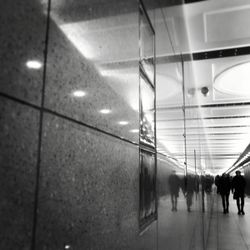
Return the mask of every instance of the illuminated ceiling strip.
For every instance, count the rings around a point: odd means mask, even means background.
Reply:
[[[213,156],[237,156],[240,154],[213,154]],[[211,156],[211,154],[199,154],[199,156]],[[172,154],[175,156],[184,156],[181,154]],[[191,156],[194,154],[190,154]]]
[[[215,136],[220,135],[227,135],[225,136],[232,135],[248,135],[248,133],[241,132],[233,133],[235,132],[231,132],[223,133],[219,132],[217,133],[210,133],[194,134],[188,134],[188,136],[202,136],[213,135],[211,136],[217,135]],[[181,134],[166,134],[162,135],[161,133],[160,137],[165,137],[165,136],[169,137],[184,136]]]
[[[194,142],[199,143],[203,142],[205,140],[207,142],[212,143],[216,143],[222,141],[222,143],[230,143],[228,142],[236,143],[240,142],[246,138],[244,137],[240,137],[242,138],[237,138],[233,139],[231,138],[227,139],[221,138],[222,139],[218,138],[187,138],[187,139],[190,143]],[[180,137],[176,137],[158,136],[158,140],[162,140],[172,142],[183,142],[184,138],[182,136]]]
[[[237,102],[235,103],[223,103],[213,104],[195,105],[191,105],[185,106],[185,109],[205,108],[213,108],[230,107],[246,106],[250,106],[250,102],[241,102],[237,103]],[[182,110],[183,108],[183,106],[173,106],[171,107],[157,107],[157,111],[159,112],[160,110],[161,112],[167,110],[173,110],[177,109],[178,110]]]
[[[232,126],[228,125],[230,126],[212,126],[196,127],[186,127],[186,129],[191,129],[189,130],[198,129],[215,129],[219,128],[217,129],[232,128],[246,128],[250,127],[250,125],[230,125]],[[183,130],[183,127],[171,127],[167,128],[157,128],[158,131],[171,130]]]
[[[246,148],[240,155],[236,161],[231,168],[235,169],[244,164],[248,161],[249,161],[250,155],[250,143]]]
[[[194,118],[186,118],[186,120],[191,120],[189,121],[195,120],[193,121],[198,120],[212,120],[229,119],[237,119],[235,118],[239,119],[250,118],[250,115],[241,116],[237,116],[238,115],[234,116],[226,116],[210,117]],[[179,118],[181,119],[157,119],[157,122],[162,122],[183,121],[183,119]]]

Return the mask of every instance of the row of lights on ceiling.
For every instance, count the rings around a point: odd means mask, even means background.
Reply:
[[[41,68],[42,67],[42,63],[39,61],[35,60],[31,60],[26,62],[26,66],[30,69],[35,69],[37,70]],[[82,97],[86,96],[86,93],[84,91],[80,90],[77,90],[73,92],[73,96],[76,97]],[[110,109],[104,109],[100,110],[100,113],[104,114],[108,114],[112,112],[111,111]],[[123,126],[127,125],[130,123],[127,121],[120,121],[117,123]],[[140,131],[137,129],[133,129],[129,132],[136,133]]]
[[[42,67],[42,63],[40,61],[34,60],[29,60],[31,61],[27,61],[26,66],[30,69],[34,69],[38,70],[39,69]],[[76,97],[83,97],[87,94],[83,91],[79,90],[75,91],[74,91],[73,95]],[[200,89],[201,93],[206,97],[209,93],[209,89],[205,86]],[[194,95],[196,90],[195,88],[192,88],[188,90],[188,94],[190,97]],[[110,110],[102,110],[101,113],[106,114],[110,113]],[[123,125],[128,125],[126,124],[120,124]]]
[[[80,97],[78,98],[86,96],[86,93],[84,91],[80,90],[77,90],[72,93],[74,97]],[[112,111],[109,109],[101,109],[99,112],[103,114],[110,114]],[[123,125],[124,126],[129,124],[129,122],[127,121],[122,121],[118,122],[118,124]]]
[[[86,93],[83,91],[81,90],[77,90],[73,92],[73,96],[76,97],[82,97],[86,96]],[[99,112],[103,114],[110,114],[112,111],[109,109],[101,109]],[[124,126],[129,124],[129,122],[127,121],[119,121],[118,124]],[[129,131],[132,133],[137,133],[140,131],[137,129],[133,129]]]
[[[243,158],[239,161],[237,165],[239,165],[250,157],[250,152],[246,153],[248,154],[245,154]]]

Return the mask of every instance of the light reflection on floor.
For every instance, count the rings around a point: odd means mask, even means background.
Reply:
[[[221,197],[215,193],[206,195],[205,196],[205,212],[202,213],[201,195],[194,195],[193,200],[193,205],[190,213],[187,210],[186,201],[184,196],[180,195],[178,202],[178,211],[176,212],[171,211],[171,201],[169,196],[162,197],[159,202],[158,211],[158,225],[159,229],[158,244],[160,250],[200,250],[204,249],[209,250],[243,250],[250,249],[250,198],[245,198],[245,216],[239,216],[237,213],[237,208],[235,200],[233,200],[231,195],[230,199],[229,214],[224,215],[221,202]]]

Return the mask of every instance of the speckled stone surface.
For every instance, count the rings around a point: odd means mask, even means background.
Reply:
[[[30,60],[36,60],[43,63],[44,59],[44,46],[46,26],[46,16],[43,11],[47,4],[47,0],[43,1],[44,5],[42,8],[40,0],[28,0],[24,1],[13,0],[9,1],[0,1],[0,8],[1,12],[0,19],[1,24],[0,31],[1,36],[0,61],[1,72],[0,75],[0,91],[40,106],[41,97],[42,81],[43,67],[39,69],[31,69],[27,68],[26,63]]]
[[[35,188],[38,133],[38,121],[39,115],[38,111],[6,99],[0,98],[0,181],[1,185],[0,192],[0,249],[4,249],[8,250],[19,249],[26,250],[30,249],[33,219],[34,192]]]
[[[81,4],[80,0],[74,0],[69,11],[66,15],[65,9],[60,13],[60,7],[57,6],[57,1],[52,1],[52,8],[49,41],[49,47],[45,103],[45,107],[92,126],[132,141],[138,142],[138,131],[134,133],[132,131],[139,128],[139,89],[138,62],[133,58],[138,58],[139,49],[138,46],[138,15],[135,13],[132,18],[115,15],[110,18],[108,12],[106,18],[86,21],[79,20],[68,20],[69,13],[72,15],[72,19],[74,19],[74,13],[79,13],[79,8],[85,12],[88,5],[88,12],[95,11],[103,12],[99,9],[105,4],[103,0],[98,9],[98,4],[89,2],[86,6]],[[82,91],[86,94],[81,97],[74,96],[75,91]],[[132,41],[127,45],[125,41],[125,35],[130,36]],[[112,111],[108,114],[99,113],[103,109],[108,109]],[[118,123],[125,120],[129,124],[123,125]],[[122,63],[118,62],[122,57]],[[136,0],[133,5],[137,6]],[[127,2],[121,0],[117,2]],[[120,51],[120,55],[116,54]],[[101,40],[100,44],[97,42]]]
[[[171,202],[167,180],[174,166],[163,157],[158,155],[158,221],[154,221],[142,234],[139,229],[139,148],[121,139],[127,139],[138,143],[139,118],[139,82],[138,67],[139,53],[138,0],[85,0],[51,0],[52,5],[50,20],[49,45],[45,91],[45,107],[49,109],[101,130],[122,138],[118,139],[112,136],[76,123],[45,113],[43,126],[41,160],[41,170],[38,202],[36,246],[35,250],[56,250],[60,249],[89,250],[142,250],[169,249],[202,249],[201,241],[208,232],[210,214],[208,198],[205,202],[208,213],[201,215],[201,198],[194,199],[192,214],[187,213],[186,200],[184,195],[180,194],[177,213],[171,212]],[[0,225],[0,250],[30,250],[32,234],[38,141],[39,111],[27,106],[0,97]],[[0,92],[40,106],[43,75],[43,68],[36,70],[27,68],[25,63],[29,60],[44,61],[44,55],[46,27],[46,15],[48,0],[0,1],[1,40],[0,59]],[[144,0],[156,32],[156,55],[178,53],[178,43],[173,36],[171,28],[166,33],[165,22],[159,22],[155,8],[171,5],[180,1],[172,0],[167,1]],[[161,68],[157,65],[158,73],[166,72],[176,76],[178,67]],[[160,46],[159,34],[164,33],[165,44]],[[75,91],[84,91],[84,96],[74,96]],[[103,109],[111,109],[109,114],[99,113]],[[127,125],[120,125],[119,121],[128,121]],[[176,101],[182,103],[181,93]],[[184,114],[180,113],[181,123]],[[168,118],[171,113],[165,113]]]
[[[146,241],[139,234],[138,214],[139,210],[139,154],[138,147],[101,133],[50,115],[45,115],[44,124],[41,170],[39,205],[36,249],[45,249],[56,250],[62,248],[65,243],[75,249],[155,249],[156,239],[156,223],[152,226],[150,230],[144,234]]]

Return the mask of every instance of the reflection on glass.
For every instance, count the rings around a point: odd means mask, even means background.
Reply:
[[[59,27],[66,36],[68,39],[74,46],[85,58],[89,59],[93,59],[97,57],[97,50],[94,49],[92,44],[84,37],[83,32],[85,26],[84,22],[73,22],[75,23],[70,23],[59,25]]]
[[[140,122],[140,134],[139,132],[140,142],[140,228],[142,229],[151,223],[157,216],[156,202],[155,183],[156,160],[155,155],[155,81],[155,74],[154,67],[155,69],[154,31],[149,18],[142,3],[140,3],[139,14],[139,28],[140,50],[140,90],[139,94],[140,100],[139,110]]]
[[[154,32],[151,26],[146,13],[141,6],[140,11],[140,59],[143,69],[149,78],[149,79],[153,84],[154,82],[154,36]]]
[[[177,211],[177,205],[179,194],[180,189],[181,185],[181,181],[179,177],[177,175],[175,169],[169,177],[168,181],[170,193],[171,198],[172,210],[173,211]]]
[[[141,142],[142,142],[149,145],[154,146],[155,141],[154,134],[155,127],[154,116],[154,91],[151,86],[143,75],[141,74],[140,80],[141,98],[141,102],[140,107],[141,105],[140,120],[140,138]]]
[[[150,222],[155,218],[156,214],[156,188],[155,183],[156,172],[155,165],[155,154],[141,149],[140,152],[140,225],[144,225],[148,222]]]

